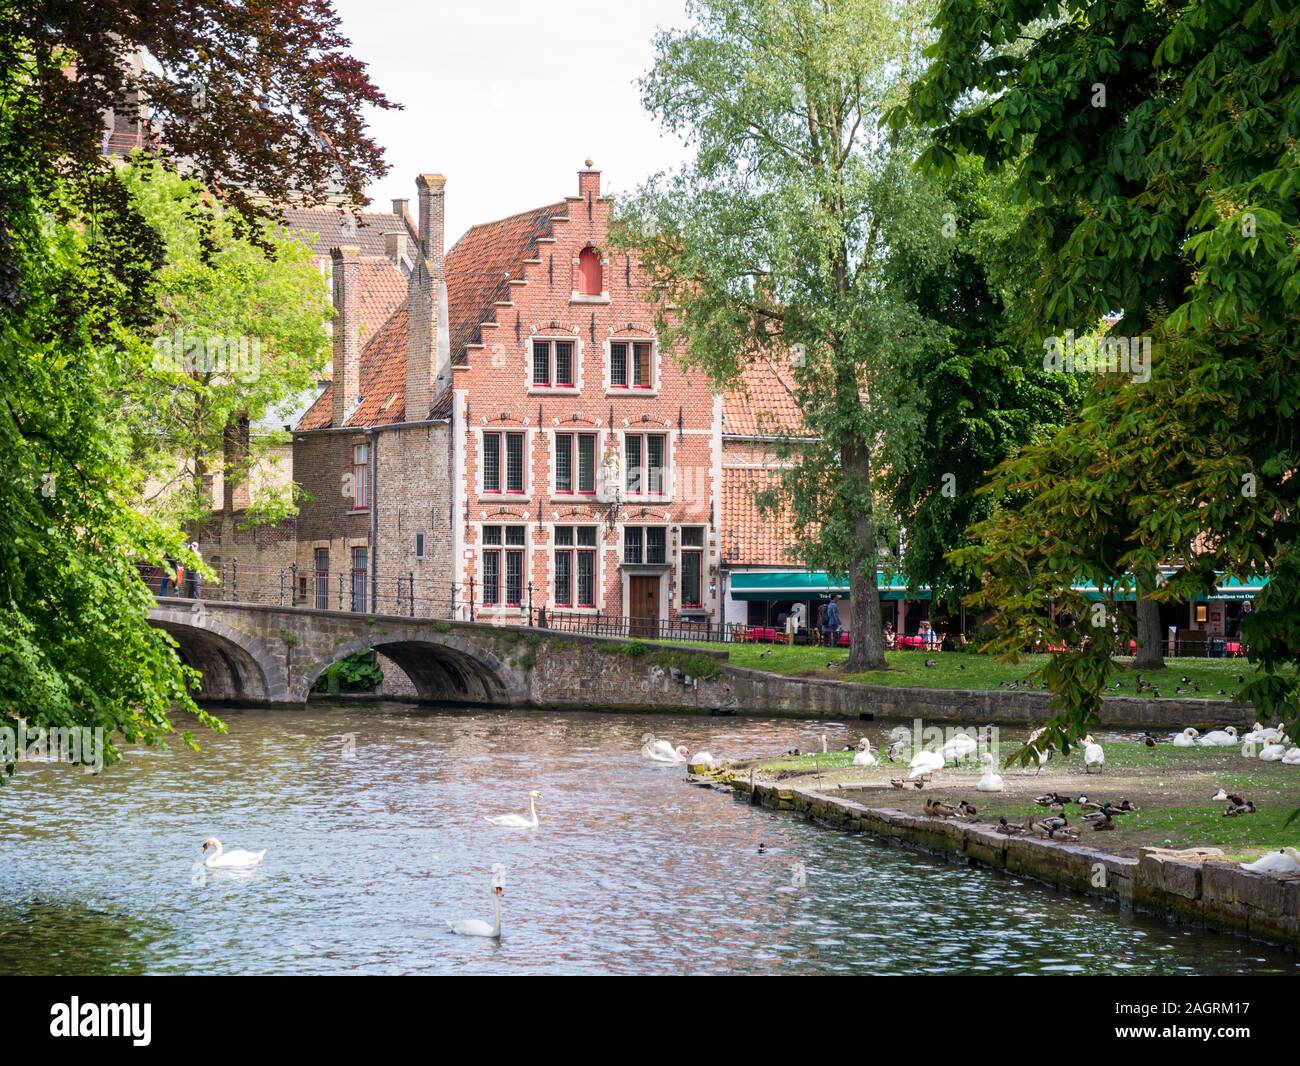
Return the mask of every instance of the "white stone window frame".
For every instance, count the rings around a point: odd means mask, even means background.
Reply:
[[[629,398],[658,396],[662,386],[661,373],[662,361],[657,337],[648,335],[612,335],[606,338],[603,347],[603,386],[606,397],[622,397]],[[630,345],[647,342],[651,345],[650,364],[652,382],[650,386],[615,386],[612,382],[612,345],[616,343]],[[628,371],[630,378],[630,365]]]
[[[566,503],[582,503],[595,504],[601,502],[604,496],[604,470],[602,445],[604,435],[600,427],[587,426],[581,423],[562,423],[545,431],[548,438],[548,465],[547,486],[550,497]],[[588,435],[593,438],[594,492],[564,491],[557,488],[557,460],[558,438],[561,434],[571,436]],[[578,485],[578,450],[575,442],[572,458],[572,482]]]
[[[533,454],[535,427],[501,424],[495,426],[491,423],[473,428],[476,437],[475,478],[476,497],[481,500],[497,503],[530,503],[533,493]],[[524,438],[523,449],[523,466],[524,482],[522,491],[486,490],[484,486],[484,437],[488,434],[506,434],[510,433],[522,434]],[[503,439],[500,458],[502,486],[507,483],[507,456]]]
[[[575,396],[581,394],[584,380],[584,368],[583,364],[584,348],[582,337],[576,334],[553,331],[539,331],[529,335],[524,344],[523,359],[523,386],[529,395],[542,396]],[[533,383],[533,342],[544,342],[550,344],[549,364],[550,372],[553,378],[555,361],[554,344],[557,340],[574,344],[574,372],[575,384],[571,386],[537,385]]]
[[[474,607],[476,614],[497,617],[515,617],[526,616],[528,609],[528,585],[532,577],[533,525],[530,521],[509,515],[486,518],[473,524],[476,529],[476,542],[473,547],[476,554],[474,569],[476,582]],[[522,552],[521,583],[521,602],[517,606],[505,603],[506,589],[505,553],[508,549]],[[498,552],[500,557],[500,569],[498,575],[500,602],[490,605],[483,602],[486,556],[488,552]],[[505,542],[505,530],[507,526],[524,527],[524,545],[510,545]],[[484,527],[502,526],[502,543],[489,545],[484,542]],[[534,610],[538,604],[534,595]]]
[[[583,615],[595,615],[602,612],[605,543],[602,522],[573,517],[547,523],[549,546],[547,556],[548,567],[547,584],[548,592],[546,601],[548,610]],[[556,571],[555,556],[557,551],[568,551],[574,554],[574,567],[571,577],[573,597],[576,601],[578,584],[577,567],[577,554],[579,550],[593,552],[595,557],[593,578],[595,604],[591,606],[566,605],[558,603],[555,598],[555,581]],[[559,546],[557,539],[556,527],[576,527],[584,526],[596,529],[596,543],[592,546],[579,546],[576,542],[572,545]]]
[[[674,502],[676,483],[675,445],[673,430],[653,423],[632,423],[628,427],[618,429],[619,462],[621,483],[619,489],[624,507],[633,507],[644,504],[657,506]],[[626,443],[627,436],[639,436],[644,438],[651,435],[660,435],[665,438],[664,475],[664,491],[661,495],[647,492],[631,493],[627,487]],[[648,483],[648,445],[642,440],[641,469],[643,473],[643,483]]]

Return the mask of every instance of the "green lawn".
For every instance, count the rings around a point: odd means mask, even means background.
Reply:
[[[847,673],[842,669],[849,651],[806,646],[737,644],[699,644],[714,649],[725,648],[733,665],[801,677],[820,677],[890,686],[984,690],[1008,687],[1014,682],[1019,690],[1026,689],[1026,680],[1047,661],[1047,655],[1026,655],[1017,663],[1005,663],[983,653],[928,653],[913,651],[886,652],[888,670]],[[1165,670],[1139,672],[1143,679],[1156,685],[1162,697],[1186,696],[1213,699],[1230,699],[1253,669],[1245,660],[1183,658],[1166,660]],[[1136,673],[1128,668],[1117,670],[1106,695],[1136,695]],[[1196,682],[1200,691],[1192,692],[1182,681],[1183,676]],[[1126,667],[1132,659],[1120,659],[1116,662]]]

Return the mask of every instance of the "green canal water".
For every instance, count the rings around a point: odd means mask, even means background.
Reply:
[[[837,723],[581,714],[430,712],[399,706],[313,705],[307,711],[225,710],[230,734],[203,736],[201,752],[137,750],[96,778],[59,764],[21,764],[14,782],[0,789],[0,974],[514,973],[1177,974],[1300,973],[1300,957],[1239,938],[1181,928],[1004,875],[969,868],[829,830],[686,784],[683,767],[649,763],[638,752],[644,732],[731,758],[812,747],[823,731],[836,747],[850,737]],[[231,847],[268,849],[263,866],[246,875],[197,868],[200,842],[211,835]],[[452,936],[446,919],[491,918],[490,869],[499,862],[506,870],[501,941]],[[526,811],[530,789],[540,790],[538,830],[494,828],[484,815]],[[886,727],[876,722],[866,732],[877,740]]]

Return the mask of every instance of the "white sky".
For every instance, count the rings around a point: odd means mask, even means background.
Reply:
[[[604,191],[627,191],[657,171],[673,168],[686,157],[686,149],[643,110],[635,81],[651,67],[654,30],[686,25],[684,0],[334,0],[354,55],[369,64],[371,79],[405,110],[369,114],[372,134],[385,151],[392,171],[369,189],[373,210],[387,210],[393,197],[416,198],[414,179],[420,171],[446,174],[446,239],[448,248],[468,227],[577,194],[577,172],[589,156],[601,172]]]

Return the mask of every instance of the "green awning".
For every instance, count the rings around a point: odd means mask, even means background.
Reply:
[[[735,600],[764,601],[799,600],[820,598],[835,594],[847,597],[849,593],[848,576],[833,576],[824,571],[791,571],[787,572],[748,572],[734,573],[731,578],[731,595]],[[878,570],[876,575],[880,598],[888,600],[928,600],[931,596],[928,588],[908,593],[906,578]]]
[[[1269,580],[1267,576],[1258,576],[1243,580],[1236,578],[1219,576],[1213,593],[1196,597],[1193,602],[1208,602],[1212,600],[1223,600],[1242,601],[1255,599],[1267,584]],[[1094,585],[1072,585],[1074,591],[1081,592],[1090,600],[1099,601],[1111,598],[1105,592]],[[1133,602],[1136,597],[1131,588],[1108,586],[1107,589],[1115,589],[1113,599],[1120,602]]]

